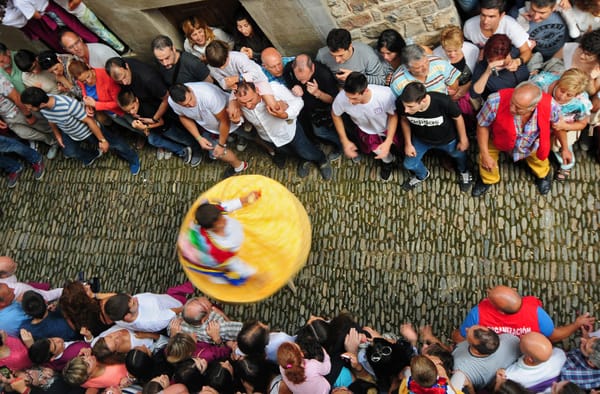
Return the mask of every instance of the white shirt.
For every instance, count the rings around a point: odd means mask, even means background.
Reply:
[[[395,97],[391,89],[387,86],[373,85],[369,84],[368,87],[372,93],[369,103],[352,105],[346,95],[344,90],[340,91],[335,98],[332,105],[332,111],[336,116],[340,116],[344,113],[347,113],[355,124],[366,134],[376,134],[384,137],[387,129],[388,115],[393,115],[396,109],[395,102]]]
[[[204,82],[194,82],[184,84],[194,92],[196,100],[196,106],[192,107],[185,107],[173,101],[171,97],[168,98],[169,105],[177,115],[182,115],[193,120],[207,131],[213,134],[219,135],[219,129],[220,121],[214,116],[225,109],[228,103],[228,95],[216,86],[210,83]],[[231,123],[229,131],[232,132],[240,125]]]
[[[167,327],[171,319],[177,315],[170,309],[182,307],[182,303],[170,296],[165,294],[143,293],[134,296],[138,301],[138,317],[131,323],[120,320],[115,323],[117,326],[129,329],[134,331],[153,332],[157,332]]]
[[[104,68],[107,60],[113,57],[118,57],[119,55],[110,47],[104,44],[98,43],[87,43],[89,51],[89,65],[93,68]]]
[[[50,302],[55,300],[59,298],[62,294],[63,289],[59,288],[48,290],[43,290],[35,288],[28,284],[22,282],[18,282],[16,277],[12,275],[6,278],[0,278],[0,283],[3,283],[14,290],[15,296],[17,299],[21,299],[23,295],[26,291],[34,291],[42,295],[45,301]]]
[[[466,41],[462,44],[462,49],[466,63],[470,70],[473,71],[479,55],[479,50],[476,45],[470,42]],[[449,61],[449,60],[444,50],[441,45],[434,49],[433,54],[441,58]]]
[[[267,78],[262,69],[258,64],[251,60],[243,53],[236,51],[230,51],[228,59],[226,64],[223,68],[219,68],[208,65],[211,76],[215,79],[222,89],[229,92],[231,91],[226,85],[225,78],[231,76],[241,76],[246,81],[254,83],[261,95],[272,95],[273,93]],[[234,100],[235,98],[233,91],[228,100]]]
[[[99,339],[107,336],[117,331],[124,330],[128,331],[129,335],[130,343],[130,349],[142,346],[146,346],[151,352],[155,350],[158,346],[166,344],[168,342],[168,338],[162,335],[159,336],[159,339],[155,340],[151,338],[138,338],[133,331],[119,326],[114,325],[101,333],[96,337],[94,337],[90,345],[92,347],[96,344]]]
[[[528,388],[552,379],[557,377],[560,375],[561,369],[566,360],[566,353],[561,349],[557,348],[553,348],[551,357],[546,361],[534,366],[530,366],[525,364],[523,355],[505,370],[507,378],[521,384],[525,387]]]
[[[529,39],[529,35],[526,30],[521,27],[515,19],[505,14],[501,19],[498,27],[494,34],[504,34],[508,36],[515,47],[519,48],[525,44]],[[478,47],[483,48],[489,37],[484,36],[480,27],[480,16],[478,15],[469,19],[465,24],[463,30],[465,38],[470,41]]]
[[[281,119],[271,115],[267,110],[264,100],[260,101],[255,108],[251,110],[242,106],[242,111],[245,119],[254,125],[260,137],[264,140],[273,143],[276,147],[280,147],[289,143],[293,140],[296,132],[296,119],[304,104],[303,98],[294,96],[291,91],[284,86],[276,82],[270,82],[270,86],[277,101],[285,101],[289,106],[286,111],[288,119]]]
[[[25,16],[14,4],[12,0],[9,0],[5,7],[4,16],[2,19],[2,24],[6,26],[11,26],[17,28],[22,28],[27,24],[28,20]]]
[[[41,15],[48,6],[48,0],[13,0],[14,6],[18,8],[28,20],[32,18],[35,12],[38,11]]]

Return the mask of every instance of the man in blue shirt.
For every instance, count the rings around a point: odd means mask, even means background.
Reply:
[[[20,303],[16,301],[14,291],[4,283],[0,283],[0,330],[4,330],[9,336],[18,337],[19,335],[19,329],[24,321],[28,319],[22,308]]]

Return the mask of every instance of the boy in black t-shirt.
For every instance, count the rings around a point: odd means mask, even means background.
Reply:
[[[155,121],[152,117],[156,111],[157,107],[148,102],[142,102],[129,90],[121,90],[118,95],[117,100],[119,105],[124,112],[132,116],[133,120],[131,126],[137,130],[147,138],[150,145],[174,154],[182,159],[184,163],[189,164],[194,167],[200,164],[202,155],[193,155],[191,145],[196,143],[191,135],[180,129],[165,116]]]
[[[466,192],[470,188],[472,177],[467,167],[467,158],[466,154],[469,144],[462,115],[456,103],[447,95],[435,92],[427,92],[425,86],[420,82],[412,82],[405,87],[396,104],[398,113],[401,117],[400,123],[405,143],[405,158],[403,164],[405,168],[414,174],[402,184],[402,188],[407,191],[412,189],[429,177],[430,173],[423,163],[422,158],[427,151],[431,149],[443,150],[456,160],[459,174],[459,183],[461,191]]]

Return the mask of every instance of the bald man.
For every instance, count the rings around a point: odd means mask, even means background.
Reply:
[[[556,328],[551,318],[543,308],[542,303],[537,297],[531,296],[521,297],[515,289],[500,285],[488,290],[488,296],[470,311],[460,327],[460,331],[456,330],[453,334],[453,341],[460,342],[464,340],[468,327],[475,325],[482,325],[490,328],[499,333],[509,333],[519,337],[530,332],[538,332],[549,338],[553,343],[568,337],[576,332],[579,328],[592,326],[595,319],[587,313],[580,315],[573,323]]]
[[[567,147],[566,132],[552,128],[560,119],[560,107],[551,96],[545,93],[536,85],[529,81],[521,82],[515,89],[503,89],[490,95],[477,116],[477,140],[479,147],[479,172],[480,176],[472,190],[472,196],[477,197],[484,195],[492,186],[500,181],[498,162],[499,152],[506,152],[514,161],[525,160],[535,176],[535,183],[540,194],[545,195],[551,191],[552,173],[548,157],[550,150],[551,143],[550,139],[552,134],[557,137],[562,147]],[[562,161],[569,164],[572,160],[571,152],[566,148],[561,150]]]
[[[566,360],[566,353],[561,349],[557,348],[553,348],[552,344],[542,333],[530,332],[521,336],[520,345],[520,349],[522,356],[514,363],[504,370],[499,370],[498,373],[505,378],[509,379],[521,384],[529,390],[536,393],[542,392],[551,387],[553,382],[558,381],[562,367]]]
[[[295,57],[283,57],[279,51],[271,46],[263,50],[261,54],[262,70],[265,75],[266,75],[269,82],[275,81],[285,85],[284,70],[290,73],[290,67],[285,68],[289,63],[293,61]]]
[[[10,256],[0,256],[0,283],[4,283],[14,291],[15,298],[20,301],[24,293],[29,290],[32,290],[42,295],[45,301],[49,302],[58,299],[62,293],[62,288],[58,288],[50,290],[43,290],[35,288],[28,284],[22,282],[18,282],[15,275],[18,265]]]
[[[243,325],[242,322],[231,321],[222,310],[215,306],[205,297],[195,297],[190,299],[186,302],[180,315],[172,319],[169,325],[169,330],[181,331],[196,335],[196,341],[217,344],[223,343],[229,341],[235,341]]]
[[[76,56],[90,66],[94,68],[104,68],[106,61],[111,58],[119,56],[113,49],[106,45],[101,43],[87,43],[77,34],[69,30],[64,30],[60,36],[60,42],[62,46],[67,52]]]

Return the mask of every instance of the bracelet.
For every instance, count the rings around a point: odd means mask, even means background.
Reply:
[[[223,148],[226,148],[227,146],[226,142],[225,144],[221,144],[219,141],[218,146],[219,146]]]
[[[153,122],[154,123],[158,123],[158,119],[157,121],[153,116],[151,119]]]
[[[106,139],[101,139],[100,138],[99,143],[103,143],[107,142]]]

